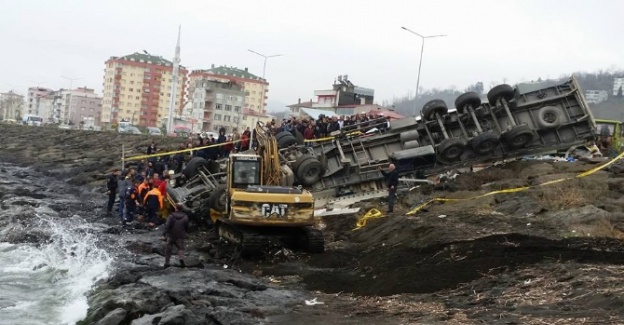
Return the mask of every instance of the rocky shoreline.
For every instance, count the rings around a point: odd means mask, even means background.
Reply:
[[[516,161],[477,172],[459,175],[454,182],[434,187],[424,186],[401,198],[397,211],[402,212],[434,197],[466,199],[451,203],[433,203],[416,216],[397,215],[370,221],[366,227],[353,232],[356,216],[324,217],[322,223],[327,243],[325,254],[309,255],[275,247],[255,260],[242,260],[208,229],[194,229],[189,240],[187,268],[173,267],[163,268],[163,244],[158,231],[120,227],[116,218],[103,218],[104,193],[103,182],[107,171],[117,166],[121,141],[141,154],[152,138],[140,136],[0,125],[0,161],[31,167],[37,175],[43,175],[40,188],[81,198],[82,204],[53,204],[53,209],[66,218],[75,213],[85,216],[86,221],[97,226],[100,242],[114,252],[117,261],[110,278],[97,284],[88,296],[89,308],[87,316],[80,324],[341,324],[533,324],[624,323],[621,282],[624,269],[624,176],[620,167],[546,187],[534,187],[522,192],[467,199],[488,192],[512,187],[533,186],[555,179],[572,177],[597,165],[583,162]],[[36,242],[45,238],[45,234],[26,233],[8,239],[15,241]],[[181,139],[159,138],[161,145],[174,147]],[[25,196],[40,197],[37,191],[21,190]],[[362,204],[363,210],[381,205],[375,202]],[[315,298],[324,305],[305,304]],[[39,177],[25,173],[16,177]],[[19,225],[23,220],[18,216],[15,221]]]
[[[10,125],[0,125],[3,136],[0,142],[0,161],[31,168],[33,172],[67,183],[67,187],[60,185],[58,191],[66,195],[79,195],[85,202],[84,207],[74,207],[68,213],[84,214],[86,221],[109,225],[100,235],[100,240],[113,249],[119,247],[115,253],[117,257],[110,279],[97,284],[88,297],[89,307],[87,317],[77,324],[117,325],[123,324],[259,324],[267,316],[287,313],[290,307],[299,304],[310,298],[306,292],[297,288],[286,289],[254,276],[246,274],[226,264],[227,259],[215,260],[216,249],[211,243],[217,238],[208,238],[206,233],[197,231],[190,235],[185,268],[175,267],[163,268],[164,243],[161,239],[161,229],[149,230],[120,227],[116,217],[105,217],[104,208],[103,182],[107,171],[118,166],[118,153],[110,148],[120,147],[122,140],[139,154],[148,146],[153,137],[83,131],[50,129]],[[29,233],[9,239],[14,242],[37,242],[46,239]],[[175,147],[182,139],[158,138],[159,145]],[[26,172],[20,177],[34,177]]]

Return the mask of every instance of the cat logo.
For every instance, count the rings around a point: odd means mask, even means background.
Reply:
[[[286,204],[270,204],[266,203],[262,205],[262,215],[266,218],[268,218],[274,215],[281,218],[285,217],[287,210],[288,205]]]

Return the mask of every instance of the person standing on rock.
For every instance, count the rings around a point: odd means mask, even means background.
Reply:
[[[152,141],[150,146],[147,149],[146,154],[149,155],[156,154],[157,152],[157,148],[154,141]],[[156,161],[156,159],[155,157],[152,157],[148,158],[148,161],[152,161],[152,162]]]
[[[108,199],[107,210],[107,214],[111,214],[112,213],[112,209],[116,198],[118,185],[118,179],[119,173],[120,173],[118,169],[114,169],[112,173],[107,177],[107,189]]]
[[[165,262],[164,267],[166,268],[170,266],[170,259],[172,254],[172,250],[174,246],[176,247],[181,267],[185,267],[184,257],[185,259],[185,242],[189,228],[189,220],[187,214],[182,211],[182,206],[178,204],[175,208],[175,211],[170,214],[165,225],[163,235],[163,240],[166,240],[165,255]]]
[[[387,200],[388,206],[388,213],[393,213],[394,201],[395,201],[397,188],[399,184],[399,175],[395,168],[395,164],[389,164],[387,172],[378,167],[382,174],[385,178],[387,183],[388,189],[388,196]]]
[[[119,200],[118,207],[118,216],[121,222],[123,223],[124,219],[124,215],[126,194],[126,190],[128,186],[128,185],[132,183],[132,181],[126,172],[124,176],[123,172],[120,180],[119,180],[117,188],[118,188],[118,196]]]
[[[139,196],[137,188],[140,183],[139,179],[135,179],[128,183],[126,190],[125,199],[126,199],[125,204],[125,213],[123,221],[122,219],[122,223],[124,226],[128,222],[134,221],[137,210]]]

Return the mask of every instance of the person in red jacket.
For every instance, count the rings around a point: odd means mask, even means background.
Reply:
[[[310,123],[304,131],[303,135],[305,140],[311,140],[315,138],[315,131],[314,127],[312,123]],[[311,141],[307,141],[305,145],[309,147],[313,144],[312,143]]]

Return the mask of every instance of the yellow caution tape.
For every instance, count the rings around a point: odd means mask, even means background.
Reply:
[[[304,139],[304,142],[316,142],[329,141],[334,139],[334,137],[323,137],[325,138],[311,139]]]
[[[617,156],[608,162],[607,162],[588,171],[579,174],[573,177],[569,177],[565,178],[548,181],[534,186],[529,186],[505,189],[494,191],[468,198],[433,198],[415,207],[405,215],[414,215],[421,211],[422,209],[435,202],[447,202],[471,200],[477,199],[493,195],[500,194],[513,193],[527,190],[531,188],[559,183],[576,178],[580,178],[588,176],[611,165],[618,160],[624,157],[624,151]],[[369,212],[357,221],[355,230],[359,229],[365,226],[368,220],[374,218],[380,218],[384,216],[376,209],[371,209]]]
[[[135,160],[139,160],[148,158],[164,156],[169,155],[194,151],[204,149],[206,148],[217,147],[229,144],[233,144],[241,141],[243,140],[235,140],[237,141],[232,141],[215,144],[212,144],[207,146],[197,147],[189,149],[178,150],[174,151],[170,151],[161,153],[146,155],[142,155],[124,158],[124,160],[130,161]]]
[[[356,230],[361,228],[365,226],[367,223],[369,219],[374,219],[384,217],[384,216],[378,209],[374,208],[372,208],[361,218],[357,221],[356,226],[357,227],[352,230]]]

